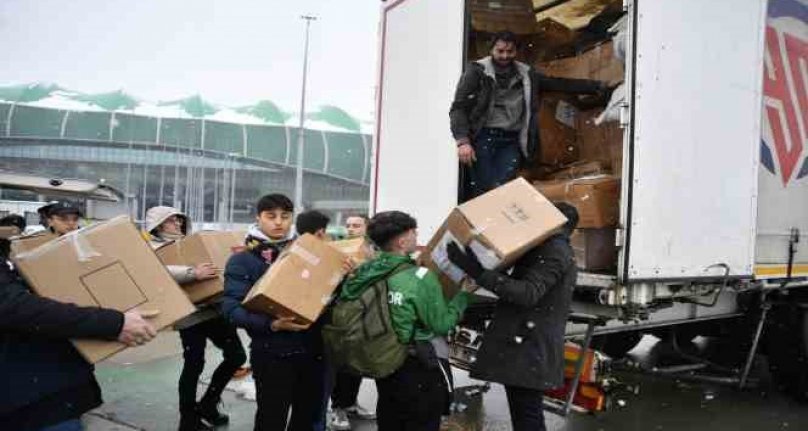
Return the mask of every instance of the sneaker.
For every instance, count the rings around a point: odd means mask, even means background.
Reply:
[[[365,420],[376,420],[376,413],[372,412],[357,404],[352,406],[345,409],[349,417],[352,417]]]
[[[179,431],[210,431],[214,428],[204,423],[198,415],[184,414],[180,417]]]
[[[341,409],[335,408],[331,412],[329,424],[329,429],[335,431],[347,431],[351,430],[351,425],[349,420],[348,415],[345,409]]]
[[[218,405],[214,405],[213,407],[204,407],[200,406],[198,410],[198,415],[202,422],[212,427],[215,427],[228,424],[229,422],[229,416],[226,414],[220,411]]]

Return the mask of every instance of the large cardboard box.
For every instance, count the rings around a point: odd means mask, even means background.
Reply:
[[[45,244],[58,237],[57,235],[48,230],[45,230],[29,235],[13,238],[11,242],[11,256],[12,258],[18,254],[24,253],[35,249],[44,244]]]
[[[614,268],[617,262],[616,231],[614,228],[603,228],[601,229],[576,229],[572,235],[570,241],[575,257],[578,268],[588,271],[595,271],[608,270]]]
[[[16,255],[13,261],[36,294],[63,302],[86,306],[104,307],[124,312],[135,309],[141,312],[158,330],[167,327],[196,310],[127,216],[121,216],[65,235],[31,251]],[[77,339],[72,342],[89,363],[95,363],[127,348],[124,344],[108,341]]]
[[[534,162],[540,165],[555,167],[559,167],[570,164],[579,160],[580,152],[578,147],[577,134],[575,128],[578,111],[574,106],[559,97],[549,95],[542,98],[538,114],[538,124],[540,139],[540,148],[537,152],[537,158]]]
[[[20,232],[19,228],[15,226],[0,226],[0,239],[9,239],[18,236]]]
[[[603,110],[595,110],[581,111],[576,119],[577,143],[581,160],[594,161],[600,162],[603,166],[617,176],[621,176],[622,172],[623,148],[623,131],[617,122],[607,122],[600,125],[595,125],[595,119]]]
[[[157,255],[165,265],[172,265],[195,266],[202,263],[212,263],[216,269],[218,274],[217,278],[187,284],[181,286],[193,303],[199,303],[204,302],[221,294],[224,288],[223,272],[226,264],[234,249],[244,243],[242,233],[207,231],[202,231],[190,235],[179,241],[172,242],[156,250]]]
[[[613,84],[623,81],[625,73],[623,62],[614,56],[613,42],[609,41],[594,47],[575,56],[543,62],[536,65],[537,70],[549,76],[566,78],[598,80]]]
[[[345,275],[344,264],[346,256],[326,242],[306,233],[287,248],[266,274],[257,281],[243,302],[247,309],[280,317],[292,317],[304,324],[311,324],[318,318],[330,300],[334,291]]]
[[[600,175],[609,173],[600,161],[594,161],[584,162],[582,161],[565,167],[558,171],[554,172],[548,176],[547,180],[567,180],[596,175]]]
[[[371,244],[363,237],[354,238],[329,242],[330,245],[344,254],[349,256],[353,259],[355,263],[360,264],[365,262],[372,256],[373,252]]]
[[[519,178],[455,208],[449,215],[443,225],[430,241],[425,252],[427,266],[438,273],[442,283],[446,297],[453,297],[466,274],[448,260],[446,247],[451,240],[463,246],[470,245],[486,269],[501,269],[512,265],[518,258],[553,234],[566,222],[566,218],[557,210],[553,204],[540,194],[524,179]]]
[[[615,227],[619,221],[620,180],[613,176],[602,175],[570,180],[559,180],[536,182],[536,187],[541,194],[553,201],[565,201],[576,207],[579,213],[579,219],[578,228],[596,228]]]

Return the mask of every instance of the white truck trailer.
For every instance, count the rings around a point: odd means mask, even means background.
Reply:
[[[808,248],[804,245],[808,224],[808,2],[801,0],[628,0],[620,1],[584,0],[485,1],[477,0],[388,0],[382,4],[371,211],[398,209],[416,215],[423,244],[458,202],[459,169],[454,141],[449,130],[448,110],[463,67],[480,54],[479,43],[492,30],[474,24],[499,12],[513,22],[552,17],[574,23],[588,20],[607,7],[617,7],[624,20],[625,98],[620,107],[620,126],[623,130],[621,170],[620,221],[616,237],[619,255],[615,270],[604,273],[580,272],[573,312],[599,318],[607,323],[595,329],[595,339],[618,355],[636,345],[642,333],[703,334],[734,334],[747,349],[762,336],[762,346],[777,345],[768,351],[775,377],[791,394],[805,399],[808,387]],[[525,39],[539,46],[550,37],[539,27]],[[582,337],[588,327],[570,322],[569,337]]]

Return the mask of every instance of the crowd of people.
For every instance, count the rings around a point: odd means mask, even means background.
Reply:
[[[577,223],[577,210],[563,202],[556,205],[569,221],[564,229],[518,259],[511,270],[486,271],[471,249],[449,245],[448,258],[472,279],[453,298],[445,298],[438,276],[415,260],[418,223],[412,215],[397,211],[380,212],[370,219],[362,216],[348,217],[345,226],[350,237],[364,237],[370,245],[361,266],[346,258],[345,269],[348,273],[335,294],[337,300],[352,300],[377,281],[386,280],[389,291],[390,322],[400,343],[407,347],[407,359],[391,374],[375,380],[379,398],[375,414],[356,403],[363,377],[335,367],[328,358],[320,332],[329,311],[311,325],[248,310],[241,304],[253,285],[272,267],[298,235],[309,234],[325,239],[329,218],[317,210],[298,213],[291,200],[282,194],[269,194],[258,199],[254,208],[255,222],[245,236],[243,249],[231,256],[224,270],[224,294],[175,324],[183,347],[183,364],[178,383],[179,430],[196,431],[227,424],[229,419],[220,406],[222,392],[234,374],[249,360],[258,399],[254,430],[350,430],[350,416],[377,420],[379,430],[437,431],[450,406],[453,389],[447,335],[457,326],[477,287],[482,286],[498,295],[495,313],[472,369],[471,377],[504,384],[515,431],[544,430],[542,391],[562,385],[564,329],[577,271],[568,238]],[[154,328],[135,311],[126,312],[57,302],[34,294],[9,260],[8,237],[0,240],[3,263],[0,267],[0,378],[5,387],[0,393],[0,430],[80,431],[82,414],[102,404],[101,393],[92,368],[68,342],[73,338],[117,340],[130,346],[144,345],[157,335]],[[457,142],[458,156],[472,185],[466,197],[475,197],[515,177],[520,163],[531,157],[538,147],[535,114],[539,90],[597,93],[606,90],[599,82],[545,78],[516,60],[516,38],[508,32],[495,36],[490,56],[473,63],[461,77],[451,109],[451,128]],[[143,234],[154,249],[190,234],[192,222],[178,209],[160,206],[148,210]],[[42,207],[43,222],[54,235],[64,235],[78,229],[81,210],[66,200]],[[194,266],[168,266],[169,272],[179,285],[216,277],[217,269],[207,262]],[[197,388],[204,366],[207,340],[222,352],[223,360],[218,364],[202,397],[197,400]],[[7,216],[0,224],[24,230],[24,218]],[[242,329],[250,339],[248,356],[237,330]]]

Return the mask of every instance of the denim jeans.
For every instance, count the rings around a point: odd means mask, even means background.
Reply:
[[[506,393],[511,417],[512,427],[514,431],[546,431],[543,407],[543,392],[539,390],[510,386],[505,386]]]
[[[83,427],[80,419],[71,419],[66,421],[43,428],[39,431],[82,431]]]
[[[517,174],[521,161],[519,138],[519,132],[512,132],[495,129],[484,128],[477,135],[472,144],[476,154],[476,161],[468,170],[468,189],[472,198],[479,196],[515,178]]]

